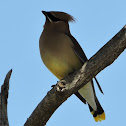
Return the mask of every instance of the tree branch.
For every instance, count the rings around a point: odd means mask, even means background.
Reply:
[[[24,126],[44,126],[51,116],[55,111],[63,102],[67,100],[68,96],[69,97],[79,89],[82,87],[94,77],[101,71],[108,66],[113,63],[124,50],[125,50],[126,46],[126,25],[106,44],[93,56],[84,64],[80,70],[76,71],[68,76],[63,80],[59,81],[58,84],[51,89],[44,98],[38,105],[31,115],[27,120]],[[62,86],[64,87],[61,87]]]
[[[12,71],[12,68],[7,74],[5,78],[4,83],[1,87],[0,100],[0,126],[9,126],[7,112],[7,103],[8,95],[9,91],[8,93],[9,89],[9,82]]]

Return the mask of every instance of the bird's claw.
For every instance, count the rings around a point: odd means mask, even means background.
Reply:
[[[57,85],[53,85],[51,86],[52,88],[56,86]]]
[[[66,89],[66,81],[64,80],[60,80],[62,81],[57,82],[57,91],[62,92]]]

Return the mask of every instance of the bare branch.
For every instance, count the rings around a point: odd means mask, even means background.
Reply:
[[[69,97],[79,89],[82,87],[94,77],[101,71],[108,66],[113,63],[124,50],[125,50],[126,46],[126,26],[124,26],[118,34],[117,34],[106,44],[93,56],[89,59],[89,61],[85,63],[81,69],[68,76],[63,80],[58,82],[58,84],[50,90],[44,98],[39,104],[28,119],[24,125],[25,126],[44,126],[51,116],[60,105]],[[61,87],[61,85],[64,85],[64,87]]]
[[[4,83],[1,87],[0,100],[0,126],[9,126],[7,112],[7,102],[8,96],[9,86],[9,82],[12,71],[12,68],[7,74],[5,78]]]

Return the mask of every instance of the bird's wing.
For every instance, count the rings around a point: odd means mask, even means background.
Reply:
[[[81,47],[75,38],[70,34],[66,34],[68,33],[65,34],[72,40],[74,46],[73,47],[75,53],[79,58],[82,62],[83,63],[84,63],[88,60],[86,56]]]
[[[74,94],[85,104],[86,104],[86,100],[82,97],[78,91]]]
[[[77,41],[71,34],[65,33],[72,41],[74,46],[73,48],[75,53],[79,58],[83,64],[88,60],[86,56],[81,47]],[[98,87],[102,94],[103,94],[102,88],[101,87],[99,83],[96,78],[95,76],[94,78],[95,80],[98,86]]]

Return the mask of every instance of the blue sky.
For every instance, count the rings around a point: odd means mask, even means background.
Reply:
[[[42,10],[49,11],[63,11],[68,13],[75,17],[76,21],[75,23],[70,23],[71,34],[76,38],[89,58],[93,55],[109,40],[126,24],[126,0],[97,0],[93,1],[89,0],[79,0],[75,1],[71,0],[65,0],[61,1],[57,0],[50,1],[52,0],[17,0],[0,0],[0,84],[2,85],[6,74],[12,67],[13,71],[10,82],[9,98],[8,109],[8,113],[10,126],[23,126],[23,125],[34,109],[37,105],[51,88],[51,85],[55,84],[58,80],[44,65],[41,60],[39,50],[39,38],[42,31],[45,20],[44,16],[41,12]],[[115,125],[113,126],[123,125],[126,123],[125,118],[126,108],[126,83],[125,79],[126,73],[126,51],[124,51],[114,63],[105,69],[97,75],[100,84],[104,92],[104,95],[101,94],[95,84],[97,94],[98,98],[104,109],[106,114],[106,120],[101,122],[95,122],[90,113],[87,105],[85,105],[81,102],[73,95],[64,103],[59,107],[48,122],[46,126],[71,126],[89,126],[87,125],[96,126],[104,126]]]

